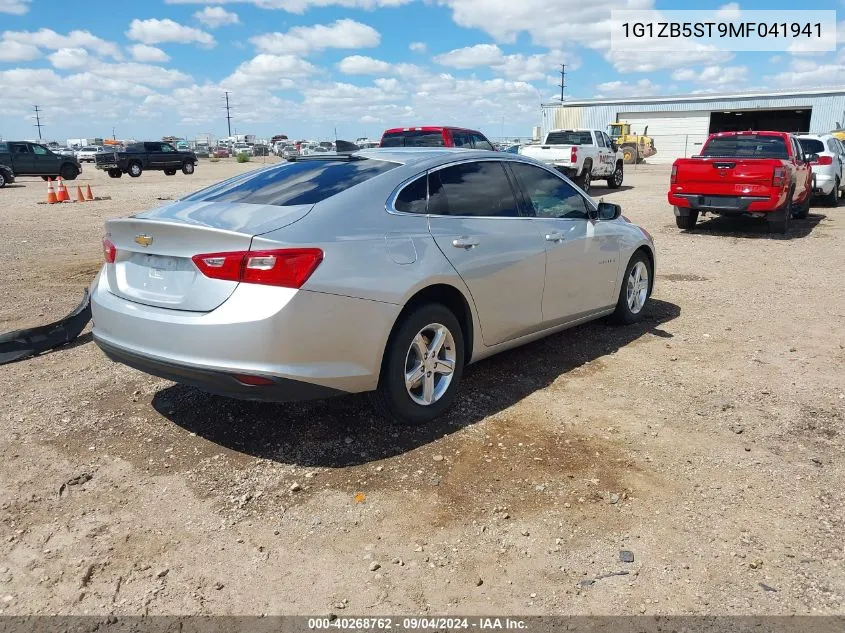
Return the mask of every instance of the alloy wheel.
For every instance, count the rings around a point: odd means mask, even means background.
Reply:
[[[642,309],[646,301],[648,294],[649,284],[648,269],[643,261],[637,261],[632,268],[628,276],[627,283],[627,301],[630,311],[634,314],[638,314]]]
[[[453,335],[447,327],[439,323],[431,323],[420,330],[414,338],[406,355],[404,380],[407,392],[413,401],[419,405],[428,406],[436,402],[446,393],[453,378],[457,358],[456,347]]]

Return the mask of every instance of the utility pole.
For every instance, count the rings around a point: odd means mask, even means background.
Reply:
[[[33,125],[38,128],[38,134],[39,140],[42,140],[42,136],[41,129],[43,127],[40,121],[40,113],[44,111],[39,110],[39,105],[34,105],[36,124]]]
[[[112,130],[113,136],[113,140],[116,140],[115,130],[115,126],[114,125]]]
[[[564,100],[565,78],[566,74],[565,69],[565,64],[561,64],[561,69],[560,73],[561,77],[561,82],[558,84],[561,90],[560,97],[561,102],[565,101]]]
[[[226,118],[227,118],[228,132],[229,137],[232,137],[231,120],[229,98],[230,91],[225,91],[225,101],[226,103],[225,108],[227,113]]]

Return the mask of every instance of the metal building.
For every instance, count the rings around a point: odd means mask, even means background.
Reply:
[[[798,132],[827,132],[841,127],[845,122],[845,85],[827,88],[781,91],[715,94],[707,93],[681,96],[572,100],[542,105],[542,134],[551,129],[570,128],[587,128],[605,130],[611,122],[629,122],[633,133],[646,134],[654,139],[656,154],[648,159],[648,163],[671,163],[675,158],[695,155],[710,133],[725,131],[759,129]]]

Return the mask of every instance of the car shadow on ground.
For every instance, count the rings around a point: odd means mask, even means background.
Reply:
[[[812,210],[806,219],[792,218],[790,228],[786,234],[771,233],[768,224],[765,220],[747,217],[712,216],[698,222],[693,231],[683,231],[687,233],[722,237],[727,236],[752,239],[766,238],[773,239],[793,239],[806,237],[810,235],[818,224],[827,217],[826,215]]]
[[[630,185],[624,185],[624,184],[617,188],[612,188],[605,185],[599,185],[594,180],[591,184],[590,194],[589,195],[594,198],[594,194],[598,193],[602,195],[627,191],[633,189],[634,187]]]
[[[653,299],[646,306],[643,322],[629,326],[613,326],[601,321],[582,325],[511,351],[505,352],[471,366],[465,371],[458,398],[452,410],[440,419],[422,427],[408,427],[391,424],[375,415],[365,394],[360,394],[304,403],[279,404],[247,402],[209,395],[191,387],[176,385],[161,390],[153,397],[152,406],[163,416],[186,430],[229,449],[265,459],[311,467],[342,467],[366,463],[401,454],[461,429],[509,407],[576,368],[614,352],[647,334],[671,338],[660,326],[680,316],[680,307],[667,302]]]

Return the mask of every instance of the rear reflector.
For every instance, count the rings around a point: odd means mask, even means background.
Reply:
[[[116,247],[107,237],[103,237],[103,249],[104,259],[106,263],[114,263],[116,256]]]
[[[206,277],[224,280],[300,289],[324,258],[321,248],[292,248],[265,251],[242,251],[194,255],[192,259],[196,266]]]
[[[673,165],[671,171],[670,183],[672,184],[676,183],[678,170],[677,165]]]
[[[571,153],[570,160],[571,163],[577,163],[577,147],[573,146],[571,149]]]
[[[233,374],[232,377],[242,384],[254,386],[265,386],[274,384],[273,380],[264,377],[245,374]]]

